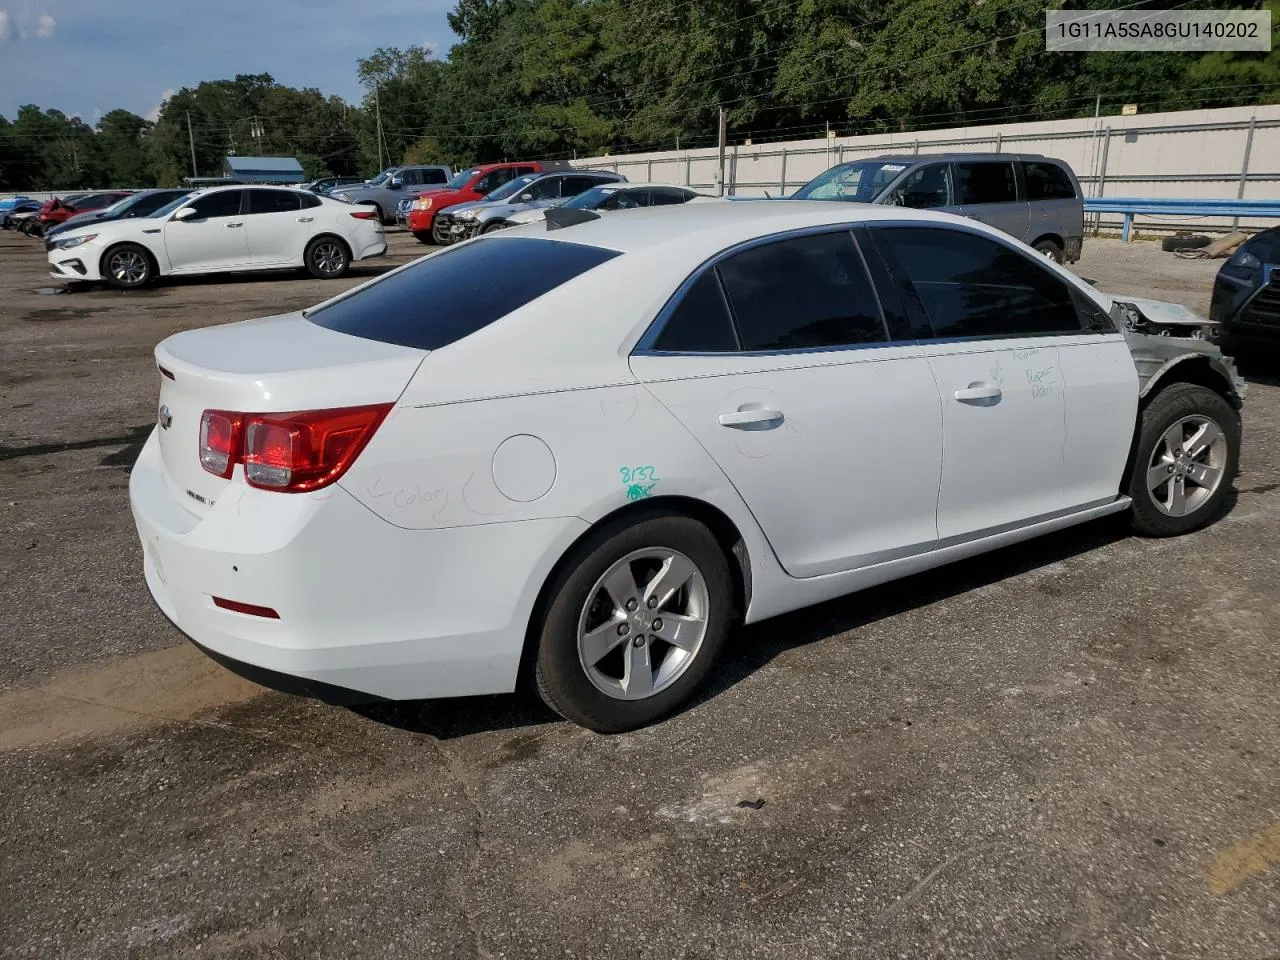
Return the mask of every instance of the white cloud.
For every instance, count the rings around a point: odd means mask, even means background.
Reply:
[[[145,118],[153,123],[158,121],[162,109],[164,105],[176,92],[171,89],[166,89],[163,93],[159,102],[152,110],[147,113]]]
[[[12,23],[10,14],[5,10],[0,10],[0,42],[4,42],[10,39],[12,35]]]
[[[50,15],[46,13],[40,15],[37,22],[37,36],[43,39],[48,38],[53,36],[56,26],[56,20]]]
[[[420,48],[428,58],[435,58],[439,49],[439,44],[433,41],[428,40],[420,43]]]

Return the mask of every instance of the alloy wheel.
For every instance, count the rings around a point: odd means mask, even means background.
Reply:
[[[330,275],[338,273],[342,268],[344,257],[343,252],[336,242],[326,241],[316,245],[312,253],[312,261],[318,271],[323,274]]]
[[[695,660],[707,634],[709,600],[706,579],[694,563],[683,554],[667,548],[653,547],[631,552],[614,563],[591,588],[579,617],[578,650],[580,663],[593,686],[613,699],[638,700],[658,694],[682,676]]]
[[[123,284],[132,286],[140,283],[146,278],[148,271],[148,265],[144,256],[133,249],[115,252],[110,259],[108,269],[111,275],[118,281]]]
[[[1219,424],[1207,416],[1196,414],[1182,418],[1170,426],[1161,436],[1154,449],[1147,473],[1147,487],[1157,508],[1168,516],[1183,517],[1193,513],[1212,497],[1223,481],[1227,459],[1227,438]]]

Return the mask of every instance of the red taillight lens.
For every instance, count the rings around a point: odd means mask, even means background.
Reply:
[[[201,461],[205,469],[228,478],[235,463],[244,463],[246,482],[255,487],[286,492],[304,492],[319,489],[337,480],[347,469],[367,443],[393,405],[389,403],[356,407],[276,414],[242,414],[205,410],[201,426]],[[206,454],[206,435],[220,441],[224,422],[231,425],[231,438],[225,445],[229,460],[224,472],[218,468],[222,462],[216,453]]]
[[[273,608],[241,602],[213,596],[211,601],[217,607],[239,613],[271,619],[280,619],[279,614]]]
[[[241,414],[207,409],[202,415],[200,426],[199,447],[200,461],[205,470],[224,478],[230,477],[239,456],[239,437]]]
[[[371,210],[350,211],[350,215],[354,218],[365,220],[371,220],[376,219],[378,215],[376,210],[369,209]]]

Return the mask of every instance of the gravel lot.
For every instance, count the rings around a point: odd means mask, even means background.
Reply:
[[[345,710],[261,690],[205,660],[150,605],[127,503],[127,471],[154,419],[154,343],[180,329],[294,310],[424,250],[396,233],[391,256],[335,284],[280,276],[175,283],[132,295],[102,290],[50,295],[41,244],[0,232],[0,837],[0,957],[656,958],[1193,957],[1253,960],[1280,956],[1280,451],[1280,382],[1275,361],[1253,361],[1239,491],[1228,516],[1192,538],[1155,542],[1130,538],[1121,522],[1104,521],[741,631],[715,685],[695,707],[648,731],[604,738],[555,720],[529,695]],[[1079,271],[1104,289],[1178,300],[1205,313],[1216,263],[1181,261],[1151,245],[1090,240]]]

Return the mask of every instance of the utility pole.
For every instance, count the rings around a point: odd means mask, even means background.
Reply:
[[[376,127],[378,143],[379,170],[384,169],[383,160],[383,133],[380,113],[379,84],[375,82],[375,97]]]
[[[195,148],[189,111],[186,114],[192,163],[192,175],[193,179],[198,177]]]
[[[727,127],[727,112],[722,106],[719,110],[718,131],[718,151],[719,155],[718,166],[718,195],[722,197],[725,195],[725,174]]]

